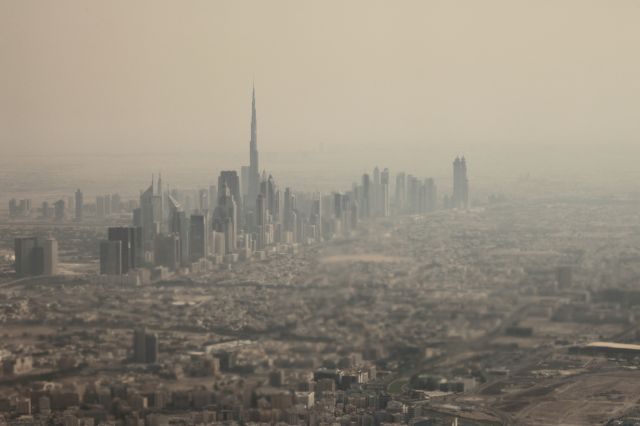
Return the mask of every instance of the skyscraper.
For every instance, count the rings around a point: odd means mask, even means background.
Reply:
[[[133,350],[134,354],[133,356],[134,362],[139,363],[146,363],[146,334],[144,329],[137,329],[134,331],[133,344]]]
[[[15,269],[18,276],[23,276],[32,275],[34,260],[34,250],[37,245],[37,238],[33,237],[27,238],[15,238]]]
[[[64,220],[65,216],[65,204],[64,200],[61,199],[54,203],[54,215],[55,219],[59,221]]]
[[[168,198],[169,212],[169,232],[175,234],[179,237],[179,243],[180,251],[179,256],[181,265],[186,266],[190,263],[189,248],[189,227],[190,229],[189,221],[183,208],[174,197],[170,195]]]
[[[139,231],[139,228],[129,227],[110,227],[108,230],[108,241],[121,241],[121,260],[120,264],[122,273],[126,273],[131,269],[136,268],[137,264],[136,259],[136,255],[138,239],[136,235]],[[109,250],[114,250],[116,249],[110,246]]]
[[[255,203],[260,189],[259,161],[257,143],[257,123],[255,99],[255,87],[253,87],[252,94],[252,104],[251,127],[250,152],[249,178],[248,187],[248,202]]]
[[[21,276],[38,275],[55,275],[57,272],[58,258],[58,250],[57,241],[52,238],[43,239],[32,237],[26,238],[15,238],[15,268],[17,275]]]
[[[53,238],[47,238],[42,241],[43,255],[43,275],[53,275],[57,274],[58,268],[58,245],[57,241]]]
[[[151,184],[140,196],[140,221],[139,225],[134,219],[134,224],[142,227],[142,238],[144,250],[149,251],[153,251],[154,246],[153,241],[156,235],[160,233],[162,229],[163,217],[163,206],[162,183],[160,177],[155,185],[153,176]]]
[[[133,361],[137,363],[153,363],[157,362],[158,356],[158,336],[154,333],[149,333],[142,329],[134,329],[133,344]]]
[[[171,270],[177,270],[181,263],[181,258],[180,237],[175,233],[168,235],[161,235],[157,236],[154,242],[155,246],[154,257],[154,262],[156,266],[164,266]]]
[[[221,171],[218,180],[218,203],[223,194],[223,186],[225,186],[229,189],[230,193],[233,197],[237,207],[240,211],[241,196],[240,189],[240,181],[237,172],[234,170],[228,170],[226,171]],[[257,191],[255,195],[257,197]],[[255,199],[252,201],[255,202]]]
[[[386,167],[381,173],[379,189],[378,194],[379,203],[380,207],[380,215],[384,217],[389,217],[390,213],[389,204],[389,171]]]
[[[284,230],[287,231],[294,232],[295,228],[295,221],[293,217],[296,208],[295,203],[295,196],[289,187],[286,187],[284,195],[284,205],[283,220]]]
[[[111,241],[107,240],[105,241],[101,241],[100,246],[100,275],[122,275],[122,241]]]
[[[373,171],[373,181],[371,185],[370,192],[371,200],[370,198],[371,215],[376,217],[382,215],[381,208],[380,194],[381,188],[381,177],[380,170],[378,166],[376,166]]]
[[[240,176],[241,186],[241,195],[246,198],[248,197],[249,179],[250,171],[250,167],[248,166],[241,166],[241,172]]]
[[[206,256],[208,252],[207,245],[208,237],[207,239],[208,231],[206,215],[190,215],[190,224],[189,241],[190,247],[189,249],[191,262],[194,262]]]
[[[364,218],[370,217],[371,213],[372,198],[371,189],[371,182],[370,177],[367,173],[362,176],[362,183],[361,206],[360,204],[361,209],[360,216]]]
[[[237,206],[233,196],[227,184],[223,181],[219,188],[219,196],[218,205],[214,212],[213,225],[213,229],[217,232],[223,233],[225,236],[225,244],[224,244],[226,253],[233,253],[236,251],[237,229],[237,223],[238,219],[237,210]]]
[[[453,184],[452,207],[460,209],[464,209],[468,208],[468,183],[466,161],[464,156],[462,157],[456,157],[453,163]]]
[[[216,185],[209,185],[208,194],[208,209],[212,212],[215,208],[217,204],[217,200],[218,196],[217,187]]]
[[[75,219],[78,221],[82,220],[83,212],[83,194],[80,190],[79,188],[75,193]]]
[[[97,216],[101,218],[105,216],[106,212],[105,211],[105,198],[102,196],[97,196],[96,199],[96,212]]]

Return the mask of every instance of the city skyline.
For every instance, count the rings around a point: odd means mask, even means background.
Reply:
[[[640,4],[635,1],[567,0],[349,0],[108,0],[0,0],[0,332],[0,426],[640,426],[640,140],[640,55]]]

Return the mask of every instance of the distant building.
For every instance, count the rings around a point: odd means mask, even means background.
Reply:
[[[58,264],[58,250],[57,241],[52,238],[43,239],[34,237],[26,238],[15,238],[15,268],[17,275],[22,276],[53,275],[57,274]]]
[[[380,215],[383,217],[389,217],[390,213],[389,198],[389,171],[386,167],[381,173],[380,182],[379,193]]]
[[[55,220],[60,221],[64,220],[65,218],[65,204],[64,200],[61,199],[54,203],[54,216]]]
[[[240,181],[237,172],[233,170],[227,171],[222,171],[219,176],[218,181],[218,205],[220,205],[220,198],[224,196],[223,186],[227,187],[233,199],[236,204],[237,214],[238,217],[241,217],[242,213],[241,205],[242,201],[240,190]],[[255,199],[251,201],[255,203]]]
[[[171,270],[177,270],[181,263],[180,237],[176,234],[171,234],[169,235],[161,235],[156,238],[155,242],[154,261],[156,266],[164,266]]]
[[[257,143],[257,120],[255,96],[255,87],[253,87],[252,94],[251,126],[250,143],[250,160],[248,182],[248,199],[250,203],[255,203],[260,189],[259,161],[259,157]],[[235,193],[233,195],[237,197]]]
[[[136,253],[139,249],[137,236],[140,232],[140,228],[128,227],[110,227],[108,230],[108,241],[121,241],[121,266],[123,274],[128,272],[129,270],[137,267],[137,258]]]
[[[105,217],[105,198],[102,196],[97,196],[96,199],[96,213],[99,218],[101,218]]]
[[[15,270],[17,275],[24,276],[34,275],[35,265],[36,261],[34,257],[34,251],[37,245],[37,238],[33,237],[28,238],[15,238]]]
[[[122,242],[118,240],[112,241],[107,240],[100,243],[100,275],[122,275]]]
[[[153,177],[151,185],[140,195],[140,210],[137,219],[134,215],[134,225],[142,227],[142,235],[143,249],[146,251],[153,251],[153,241],[155,236],[159,234],[162,228],[163,210],[163,204],[162,183],[159,177],[157,185],[155,185]]]
[[[58,245],[57,240],[52,238],[47,238],[42,241],[43,255],[43,275],[54,275],[58,273]]]
[[[215,185],[209,185],[208,194],[208,210],[212,212],[215,208],[217,204],[218,195],[217,186]]]
[[[173,196],[168,196],[169,214],[169,232],[178,236],[180,249],[180,264],[186,267],[190,262],[189,232],[190,224],[186,214],[183,208]]]
[[[189,243],[190,260],[194,262],[207,256],[208,250],[207,244],[208,238],[208,229],[206,215],[200,215],[191,215],[190,220]]]
[[[30,215],[32,203],[31,199],[23,199],[18,202],[14,199],[11,199],[9,203],[9,213],[11,217],[26,217]]]
[[[370,217],[371,213],[371,206],[372,196],[370,176],[367,174],[363,174],[362,179],[362,188],[360,202],[360,217],[365,218]]]
[[[82,220],[83,216],[83,209],[84,205],[83,198],[83,194],[80,190],[79,188],[75,193],[75,220],[79,221]]]
[[[158,360],[158,339],[156,334],[151,334],[147,333],[145,336],[145,349],[146,363],[156,363]]]
[[[248,197],[248,189],[249,175],[250,167],[248,166],[242,166],[241,169],[240,179],[241,185],[241,193],[242,197]]]
[[[134,331],[133,342],[133,360],[137,363],[156,363],[158,360],[158,339],[156,334],[152,333],[148,333],[143,329],[137,329]]]
[[[453,187],[452,204],[454,208],[461,209],[468,209],[469,184],[467,176],[467,169],[465,157],[456,157],[453,163]]]
[[[220,233],[224,234],[225,238],[225,242],[224,247],[227,254],[235,253],[237,246],[238,213],[235,199],[225,181],[219,188],[219,196],[218,205],[214,211],[213,222],[213,230]]]

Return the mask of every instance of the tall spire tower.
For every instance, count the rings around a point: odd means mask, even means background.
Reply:
[[[249,181],[248,190],[248,202],[250,205],[254,205],[258,194],[260,185],[259,166],[257,143],[257,124],[255,98],[255,85],[253,85],[252,96],[252,105],[251,128],[250,151]]]

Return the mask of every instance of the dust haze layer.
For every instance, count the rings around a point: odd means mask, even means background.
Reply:
[[[472,158],[476,175],[516,176],[524,174],[632,182],[638,174],[633,160],[639,153],[640,59],[635,52],[640,41],[640,5],[634,1],[563,0],[552,2],[499,0],[477,1],[254,1],[98,1],[63,0],[55,2],[0,1],[0,139],[3,155],[79,155],[173,153],[188,155],[245,155],[248,148],[251,81],[256,79],[260,151],[275,153],[330,152],[363,169],[377,163],[434,175],[447,174],[451,157],[463,152]]]

